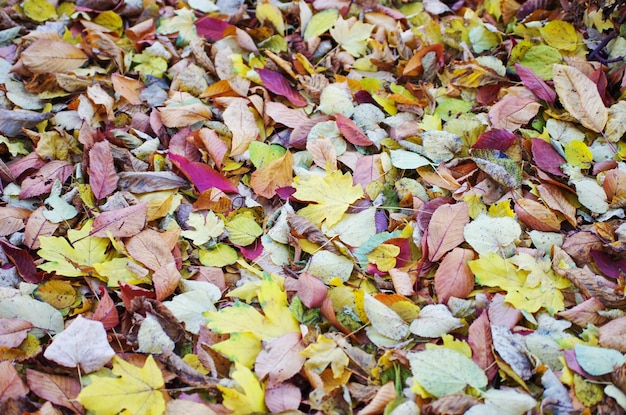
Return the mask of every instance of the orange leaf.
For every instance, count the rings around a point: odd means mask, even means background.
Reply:
[[[276,193],[276,189],[291,185],[293,168],[293,157],[291,152],[287,151],[282,157],[273,161],[267,165],[254,171],[252,175],[250,184],[257,195],[268,198],[272,198]]]
[[[545,183],[536,187],[542,200],[549,208],[563,214],[568,222],[573,226],[577,226],[576,217],[576,208],[566,197],[561,189],[555,185]]]
[[[32,45],[21,54],[21,60],[28,70],[34,73],[64,73],[69,72],[82,66],[88,59],[87,55],[81,50],[75,46],[63,41],[46,39],[40,39],[35,41]]]
[[[460,248],[455,248],[445,256],[435,274],[434,281],[437,295],[439,303],[446,303],[450,297],[455,297],[463,299],[467,298],[474,286],[474,275],[468,265],[468,261],[474,260],[476,256],[473,250]]]
[[[447,204],[441,206],[435,210],[429,223],[427,241],[429,252],[429,260],[433,262],[437,261],[449,251],[460,244],[464,241],[463,231],[464,227],[469,221],[468,204],[461,202],[453,205]]]
[[[519,219],[525,224],[531,228],[539,231],[550,232],[556,232],[560,231],[560,220],[554,212],[542,204],[530,199],[518,199],[514,209]]]
[[[135,105],[141,105],[142,101],[140,96],[142,90],[146,87],[141,81],[131,78],[122,75],[118,73],[114,73],[111,77],[113,87],[116,93],[127,100],[130,104]]]

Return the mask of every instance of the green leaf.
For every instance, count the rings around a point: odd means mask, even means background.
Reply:
[[[477,389],[482,389],[487,386],[488,380],[482,369],[475,363],[471,359],[460,353],[449,349],[433,349],[408,354],[409,359],[414,380],[432,395],[439,397],[462,392],[467,386],[471,386]]]
[[[235,245],[240,246],[246,246],[252,244],[259,236],[263,234],[263,230],[254,219],[245,214],[241,214],[236,216],[225,225],[229,240]]]
[[[319,36],[327,31],[334,26],[337,19],[339,13],[337,9],[328,9],[314,15],[309,21],[304,31],[303,35],[303,39],[307,41],[312,38]]]

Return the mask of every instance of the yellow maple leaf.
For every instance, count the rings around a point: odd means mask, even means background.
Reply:
[[[345,212],[351,204],[363,196],[363,192],[362,187],[353,185],[352,177],[350,173],[343,174],[338,170],[334,170],[322,177],[317,175],[313,175],[308,178],[303,180],[298,175],[294,180],[294,187],[297,189],[293,196],[298,200],[316,202],[298,211],[298,214],[305,217],[318,226],[324,221],[328,227],[331,227],[340,221]]]
[[[288,306],[287,297],[281,283],[267,274],[260,283],[257,296],[262,309],[263,313],[243,302],[236,302],[233,306],[224,308],[214,312],[210,311],[202,314],[208,321],[208,327],[218,333],[245,334],[219,343],[213,346],[217,350],[224,353],[230,360],[244,364],[251,367],[257,354],[261,349],[260,342],[264,339],[276,338],[288,333],[300,332],[299,325]]]
[[[368,261],[373,264],[375,264],[380,271],[386,272],[395,267],[396,263],[396,258],[400,252],[400,248],[398,246],[390,244],[382,244],[377,246],[374,250],[367,254]]]
[[[235,363],[235,368],[231,375],[231,377],[235,384],[231,387],[219,383],[217,387],[222,393],[224,406],[232,411],[232,415],[242,415],[256,413],[266,413],[268,412],[264,402],[265,392],[264,386],[260,382],[256,375],[248,368],[238,363]]]
[[[40,246],[38,253],[40,257],[47,260],[38,267],[47,272],[55,272],[59,275],[71,277],[86,276],[95,272],[94,265],[108,260],[109,256],[106,252],[110,242],[109,239],[90,236],[93,220],[88,220],[80,230],[70,229],[67,233],[68,240],[62,237],[45,236],[39,238]]]
[[[370,24],[364,23],[355,19],[344,20],[340,15],[334,26],[330,31],[330,33],[335,41],[346,51],[356,58],[364,55],[367,47],[367,41],[370,36],[374,26]]]
[[[118,377],[107,377],[95,375],[91,376],[91,384],[82,389],[76,400],[95,415],[115,415],[121,413],[127,413],[135,415],[160,415],[165,412],[164,381],[161,371],[155,363],[154,359],[150,354],[142,369],[116,356],[113,357],[113,366],[112,373]]]
[[[333,340],[323,335],[319,335],[315,343],[310,344],[307,348],[301,351],[300,354],[308,359],[304,364],[305,370],[311,370],[318,374],[321,373],[330,365],[334,377],[337,378],[341,377],[349,364],[349,358],[342,349],[338,347],[337,343]]]

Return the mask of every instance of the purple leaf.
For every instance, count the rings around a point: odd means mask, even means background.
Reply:
[[[547,142],[539,138],[536,138],[532,140],[531,152],[532,150],[533,159],[535,163],[540,169],[557,176],[566,177],[566,176],[561,170],[559,166],[567,162],[566,160],[558,154],[554,148]]]
[[[198,35],[203,36],[209,40],[216,41],[221,39],[228,35],[236,33],[235,32],[236,27],[223,20],[206,16],[208,17],[203,18],[196,21],[195,24]]]
[[[557,97],[556,92],[545,82],[540,78],[530,69],[524,66],[515,63],[515,68],[524,85],[528,88],[539,98],[551,104],[555,102]]]
[[[209,165],[199,162],[190,162],[185,157],[175,154],[169,154],[169,158],[194,185],[200,193],[212,188],[216,188],[228,193],[238,193],[236,186],[231,183],[228,179],[216,171]]]
[[[595,264],[600,271],[607,276],[615,279],[619,278],[621,272],[622,273],[626,274],[626,258],[614,259],[610,254],[600,250],[590,249],[590,254]]]
[[[286,98],[295,106],[300,107],[306,106],[307,102],[298,92],[293,89],[285,77],[280,74],[280,73],[266,69],[258,69],[255,71],[259,74],[264,86],[271,92]]]
[[[491,149],[505,151],[515,142],[516,136],[507,130],[497,129],[492,129],[481,134],[476,142],[472,146],[473,149]]]
[[[28,252],[0,239],[0,245],[6,256],[15,266],[18,273],[24,281],[36,284],[43,281],[44,273],[40,271],[38,271],[32,257]]]

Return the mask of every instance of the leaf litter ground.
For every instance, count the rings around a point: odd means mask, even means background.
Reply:
[[[0,22],[0,171],[2,194],[0,209],[0,413],[183,414],[317,413],[342,414],[427,414],[624,413],[626,409],[625,223],[626,191],[626,8],[620,1],[559,2],[500,0],[399,2],[337,1],[137,1],[80,0],[75,2],[3,1]]]

